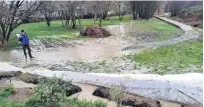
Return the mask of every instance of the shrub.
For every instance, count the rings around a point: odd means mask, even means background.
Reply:
[[[24,107],[18,102],[13,102],[15,101],[9,102],[7,102],[2,100],[1,102],[0,100],[0,107]]]
[[[25,107],[41,107],[41,102],[39,97],[35,95],[31,97],[24,102]]]
[[[120,87],[115,87],[111,88],[109,92],[111,99],[117,102],[117,107],[120,107],[123,96],[124,98],[124,93],[122,88]]]
[[[15,94],[16,91],[14,86],[12,85],[7,86],[0,94],[0,97],[6,98],[7,97],[10,95]]]
[[[40,79],[35,75],[34,75],[27,73],[22,73],[20,77],[20,80],[25,81],[23,82],[36,84],[38,83],[38,79]]]
[[[75,106],[73,107],[107,107],[107,104],[102,101],[98,100],[94,101],[87,101],[86,99],[82,100],[79,100],[75,98],[71,99],[70,99],[67,101],[73,105]]]
[[[0,107],[22,107],[20,104],[20,103],[12,101],[13,102],[6,102],[4,99],[13,94],[16,92],[15,87],[12,85],[10,85],[6,87],[0,94]]]
[[[11,102],[6,103],[6,106],[3,107],[24,107],[18,102],[13,101]]]
[[[65,99],[66,95],[64,90],[60,84],[61,80],[55,77],[52,78],[45,78],[41,79],[39,84],[38,85],[35,89],[35,93],[33,97],[32,97],[28,100],[25,102],[25,106],[28,107],[59,107],[59,102],[61,102]]]

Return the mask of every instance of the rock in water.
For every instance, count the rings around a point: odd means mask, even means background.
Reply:
[[[156,101],[154,100],[141,97],[130,95],[126,93],[125,94],[125,95],[123,99],[121,101],[122,105],[125,106],[140,107],[161,107],[161,105],[159,101]],[[93,95],[103,98],[105,98],[110,99],[110,95],[109,93],[110,89],[105,87],[99,87],[98,89],[97,87],[93,93]]]
[[[96,89],[95,90],[92,95],[99,96],[97,97],[105,98],[109,99],[110,98],[109,89],[104,87],[100,87]]]
[[[74,94],[82,91],[80,87],[72,84],[71,84],[65,88],[66,94],[66,96],[70,96]]]

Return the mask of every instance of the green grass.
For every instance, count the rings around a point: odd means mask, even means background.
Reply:
[[[148,21],[144,20],[140,21],[135,21],[137,22],[136,25],[137,26],[139,31],[146,32],[158,32],[164,34],[155,38],[154,37],[154,41],[158,41],[167,40],[171,38],[173,38],[174,35],[178,35],[177,34],[182,32],[181,29],[177,28],[177,27],[166,22],[162,21],[158,19],[153,19]]]
[[[162,33],[162,35],[155,38],[154,37],[154,41],[158,41],[167,40],[174,37],[174,36],[179,35],[180,35],[181,32],[182,34],[182,30],[179,28],[173,25],[168,23],[155,18],[150,19],[152,20],[135,20],[136,27],[135,31],[142,32],[155,32]]]
[[[12,32],[11,37],[9,43],[9,47],[12,48],[17,47],[19,46],[18,41],[16,38],[15,34],[20,33],[21,29],[24,29],[30,38],[31,39],[41,37],[47,36],[45,37],[58,36],[64,38],[66,39],[64,40],[81,39],[85,39],[85,38],[81,36],[77,36],[76,33],[77,33],[83,28],[87,26],[92,26],[100,24],[98,19],[94,25],[93,19],[83,19],[82,22],[82,26],[78,26],[77,29],[71,29],[71,27],[62,27],[61,22],[60,20],[56,21],[52,21],[50,27],[47,26],[45,22],[39,22],[35,23],[23,24],[21,25]],[[136,28],[135,31],[146,32],[163,32],[167,33],[163,36],[168,36],[176,32],[182,31],[180,29],[172,25],[157,19],[153,18],[152,20],[135,20],[136,26],[135,24]],[[130,16],[124,16],[124,18],[121,22],[117,16],[112,16],[107,20],[103,20],[102,22],[102,26],[111,25],[115,25],[128,22],[132,20],[132,17]],[[158,39],[162,41],[164,37],[162,37]],[[169,39],[167,38],[165,37],[165,39]]]
[[[194,26],[194,30],[200,33],[201,36],[203,36],[203,30],[201,29],[200,31],[199,28],[195,27]]]
[[[49,27],[47,26],[45,22],[39,22],[35,23],[23,24],[18,27],[11,33],[11,37],[9,43],[9,47],[11,48],[15,48],[19,46],[18,42],[16,38],[15,34],[19,34],[23,28],[29,37],[31,39],[39,37],[48,36],[61,36],[65,37],[65,38],[70,40],[71,39],[85,39],[85,37],[77,36],[76,33],[78,33],[83,27],[90,26],[99,25],[99,21],[98,19],[94,25],[94,23],[93,19],[82,19],[82,26],[78,26],[76,29],[72,29],[69,25],[69,27],[62,27],[62,23],[60,20],[54,21],[51,22],[51,26]],[[117,18],[119,17],[114,16],[113,17],[109,17],[109,20],[103,20],[102,22],[102,26],[110,25],[114,25],[124,23],[129,21],[132,20],[131,16],[124,16],[124,18],[122,21]],[[77,19],[77,23],[78,25],[78,21]]]
[[[162,21],[158,19],[152,18],[154,19],[148,20],[138,20],[134,21],[136,22],[136,31],[147,32],[147,31],[150,32],[159,32],[172,33],[176,32],[181,31],[181,30],[173,25],[170,24],[166,22]]]
[[[2,91],[0,93],[0,107],[22,107],[19,102],[12,101],[10,102],[6,101],[5,99],[11,95],[15,93],[15,88],[11,85],[7,87]]]
[[[178,43],[180,44],[171,45],[164,47],[158,48],[154,50],[148,50],[141,52],[141,53],[130,56],[133,60],[134,61],[137,63],[136,68],[143,66],[148,68],[153,67],[153,72],[156,73],[162,74],[171,73],[191,72],[193,71],[198,72],[202,72],[201,67],[203,63],[203,45],[201,42],[193,41],[187,41],[189,42]],[[190,69],[191,66],[194,66],[198,69],[190,70]]]
[[[50,28],[49,26],[48,28],[45,22],[32,23],[28,24],[23,24],[21,25],[12,32],[13,35],[12,36],[17,33],[20,33],[21,29],[24,29],[32,40],[34,38],[37,36],[44,36],[61,35],[66,35],[71,39],[76,39],[75,33],[79,32],[83,27],[88,26],[98,25],[99,21],[98,19],[94,25],[93,19],[82,19],[82,25],[81,27],[77,27],[77,29],[72,29],[69,27],[62,27],[61,21],[53,21],[52,20]],[[122,23],[127,22],[132,19],[131,18],[130,16],[124,16],[124,20],[120,21],[117,17],[113,16],[115,17],[110,17],[109,20],[103,20],[102,23],[103,26],[108,25],[113,25]],[[78,19],[77,22],[78,24]]]

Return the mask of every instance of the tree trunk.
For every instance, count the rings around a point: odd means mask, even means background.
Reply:
[[[76,19],[74,15],[72,18],[72,28],[75,29],[76,29]]]
[[[66,19],[66,23],[65,21],[66,26],[69,26],[69,22],[70,18],[67,14],[66,17],[65,16]]]
[[[94,25],[97,19],[97,14],[95,12],[94,17]]]
[[[62,18],[62,27],[64,27],[64,23]]]
[[[103,15],[101,15],[100,18],[99,26],[102,26],[102,19]]]
[[[102,17],[102,18],[104,21],[107,17],[108,11],[104,13]]]
[[[2,40],[2,44],[3,50],[7,50],[8,48],[8,42],[6,40]]]
[[[45,16],[47,26],[49,27],[50,26],[51,18],[47,16]]]
[[[81,17],[79,15],[78,20],[79,26],[81,26]]]
[[[63,12],[60,13],[58,10],[58,15],[59,13],[60,18],[62,21],[62,27],[64,27],[63,16]]]
[[[121,14],[121,20],[123,20],[123,14]]]
[[[119,20],[121,20],[121,16],[120,5],[119,8]]]

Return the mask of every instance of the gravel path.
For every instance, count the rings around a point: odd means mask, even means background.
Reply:
[[[197,39],[199,36],[200,35],[198,31],[197,33],[191,26],[171,20],[163,17],[157,17],[157,18],[167,22],[173,24],[178,27],[182,29],[184,31],[184,35],[183,33],[180,37],[171,39],[169,40],[157,42],[146,43],[138,45],[139,44],[135,45],[128,46],[122,49],[123,51],[128,50],[134,50],[134,52],[139,52],[144,49],[155,48],[162,47],[160,46],[165,46],[178,43],[194,39]]]

